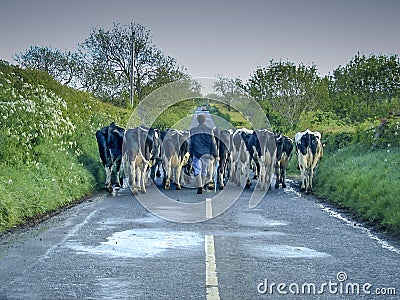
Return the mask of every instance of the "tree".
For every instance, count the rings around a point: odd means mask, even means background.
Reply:
[[[52,49],[48,47],[31,46],[25,53],[15,54],[13,57],[21,67],[45,71],[52,76],[56,80],[64,84],[76,87],[78,87],[78,79],[82,69],[82,62],[78,54],[69,51],[67,52],[63,52],[58,49]]]
[[[217,96],[224,98],[226,103],[228,103],[228,110],[231,110],[231,104],[234,100],[242,97],[245,92],[245,90],[241,87],[239,79],[232,79],[225,77],[221,75],[218,75],[216,80],[215,80],[213,85],[213,89],[216,93]]]
[[[342,117],[346,117],[356,122],[361,121],[369,117],[378,117],[386,114],[391,110],[399,109],[399,103],[398,99],[400,90],[400,63],[397,55],[386,56],[382,55],[377,56],[375,55],[366,56],[358,54],[345,66],[340,66],[333,71],[333,75],[330,79],[330,96],[333,100],[330,105],[330,109]]]
[[[165,55],[152,44],[150,32],[141,25],[136,23],[132,23],[126,27],[115,22],[112,30],[97,29],[93,29],[90,35],[83,43],[79,45],[79,50],[85,61],[87,67],[83,81],[87,90],[104,99],[117,104],[122,105],[121,101],[125,102],[129,93],[130,63],[130,51],[132,40],[134,40],[134,70],[135,77],[134,82],[136,98],[140,101],[152,91],[166,83],[185,78],[184,69],[178,66],[174,58]]]
[[[294,128],[302,112],[315,109],[323,98],[327,97],[327,87],[322,79],[318,76],[316,67],[313,65],[308,67],[301,64],[297,66],[289,62],[277,62],[271,61],[267,68],[258,67],[249,80],[244,86],[249,93],[258,101],[264,105],[267,114],[273,123],[278,124],[279,130],[285,130]]]

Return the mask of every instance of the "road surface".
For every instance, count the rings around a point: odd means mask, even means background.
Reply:
[[[244,190],[240,197],[228,210],[216,217],[198,223],[183,223],[167,221],[146,210],[128,189],[122,189],[116,197],[101,193],[66,211],[32,228],[21,230],[2,236],[0,248],[0,299],[311,299],[398,299],[398,295],[377,295],[399,293],[400,249],[371,234],[368,230],[309,195],[299,194],[294,183],[290,181],[287,189],[271,190],[255,208],[249,208],[248,202],[252,190]],[[214,191],[197,195],[194,189],[184,189],[180,191],[171,190],[164,193],[179,202],[192,203],[205,202],[206,198],[214,197]],[[151,186],[146,196],[155,195],[156,186]],[[239,188],[230,184],[227,189],[235,190]]]

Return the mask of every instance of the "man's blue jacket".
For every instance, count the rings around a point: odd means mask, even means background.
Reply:
[[[208,127],[204,124],[199,124],[198,126],[191,129],[190,132],[190,154],[198,158],[206,154],[209,154],[215,157],[219,156],[218,155],[217,148],[215,139],[211,128]]]

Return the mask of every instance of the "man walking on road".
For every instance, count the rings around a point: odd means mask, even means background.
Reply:
[[[193,159],[192,165],[194,170],[195,182],[197,189],[197,194],[201,194],[203,190],[203,187],[206,183],[206,178],[208,169],[208,165],[210,161],[210,156],[214,157],[215,159],[219,160],[216,143],[213,133],[211,128],[210,128],[205,125],[206,117],[204,114],[199,114],[197,117],[198,126],[195,127],[190,130],[190,153]]]

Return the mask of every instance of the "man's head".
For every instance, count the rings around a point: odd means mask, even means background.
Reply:
[[[206,116],[204,114],[200,114],[197,116],[197,120],[199,124],[204,124],[206,120]]]

